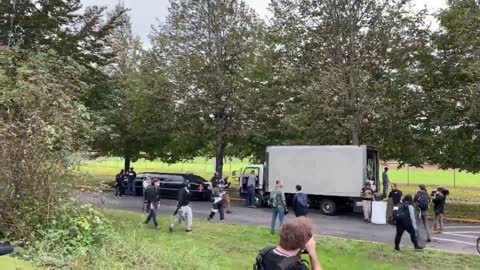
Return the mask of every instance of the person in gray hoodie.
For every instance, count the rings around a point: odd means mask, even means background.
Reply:
[[[398,206],[398,209],[393,211],[398,211],[396,222],[395,250],[400,251],[399,246],[404,232],[407,231],[410,235],[411,240],[414,245],[415,251],[421,251],[424,249],[418,245],[417,234],[416,235],[417,228],[413,204],[413,200],[411,195],[406,195],[403,200],[402,204]]]

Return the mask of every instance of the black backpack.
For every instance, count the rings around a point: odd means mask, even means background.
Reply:
[[[256,262],[253,267],[253,270],[270,270],[272,269],[287,270],[294,266],[303,265],[305,266],[306,261],[302,260],[300,256],[291,257],[285,258],[280,262],[272,263],[271,261],[270,263],[266,260],[266,256],[270,253],[276,248],[274,247],[269,247],[261,250],[260,250],[258,256],[257,254]]]
[[[410,215],[408,207],[408,204],[403,203],[398,206],[398,209],[393,210],[392,212],[393,220],[395,223],[395,224],[399,223],[406,224],[409,222],[410,222]]]

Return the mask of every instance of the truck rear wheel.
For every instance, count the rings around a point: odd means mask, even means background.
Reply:
[[[320,209],[323,215],[333,215],[336,213],[337,209],[336,203],[332,200],[328,199],[322,199],[320,203]]]
[[[264,205],[264,199],[262,195],[260,193],[256,192],[255,195],[255,206],[258,208],[262,208]]]

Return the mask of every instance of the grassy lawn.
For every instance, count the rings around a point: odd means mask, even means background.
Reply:
[[[201,270],[228,269],[237,270],[251,269],[258,250],[264,247],[276,245],[279,237],[270,235],[267,229],[257,227],[201,222],[195,219],[194,226],[194,232],[190,234],[184,232],[180,226],[172,235],[167,230],[167,221],[170,217],[160,217],[161,225],[161,230],[157,231],[150,226],[145,226],[141,224],[144,218],[141,214],[119,211],[105,210],[105,214],[112,220],[114,227],[121,237],[101,249],[91,251],[96,256],[89,256],[87,260],[78,260],[76,267],[80,269],[127,269],[131,270],[158,269],[190,269]],[[480,269],[480,257],[431,251],[426,251],[422,253],[415,253],[410,246],[404,247],[402,253],[395,253],[391,245],[378,244],[332,238],[321,238],[317,243],[317,250],[324,268],[328,270],[341,269],[361,270],[368,269],[374,270],[427,269],[435,269],[440,262],[443,269]]]
[[[34,269],[33,265],[27,262],[18,259],[13,257],[6,256],[2,256],[1,258],[0,256],[0,269],[5,270],[32,270]]]

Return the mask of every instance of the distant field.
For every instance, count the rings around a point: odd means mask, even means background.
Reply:
[[[395,166],[389,166],[390,170],[389,175],[392,182],[404,184],[425,184],[429,185],[462,186],[480,187],[480,174],[476,174],[461,172],[450,170],[440,170],[432,167],[420,168],[408,168],[396,169]],[[185,163],[167,164],[160,161],[152,161],[140,160],[132,164],[137,172],[157,171],[166,172],[186,172],[198,174],[210,178],[214,171],[214,159],[196,158],[193,160]],[[84,161],[79,168],[79,172],[105,176],[114,176],[123,166],[123,159],[117,158],[97,158],[99,159]],[[239,172],[249,164],[248,160],[231,159],[227,161],[224,166],[224,175],[231,175],[233,171]]]

